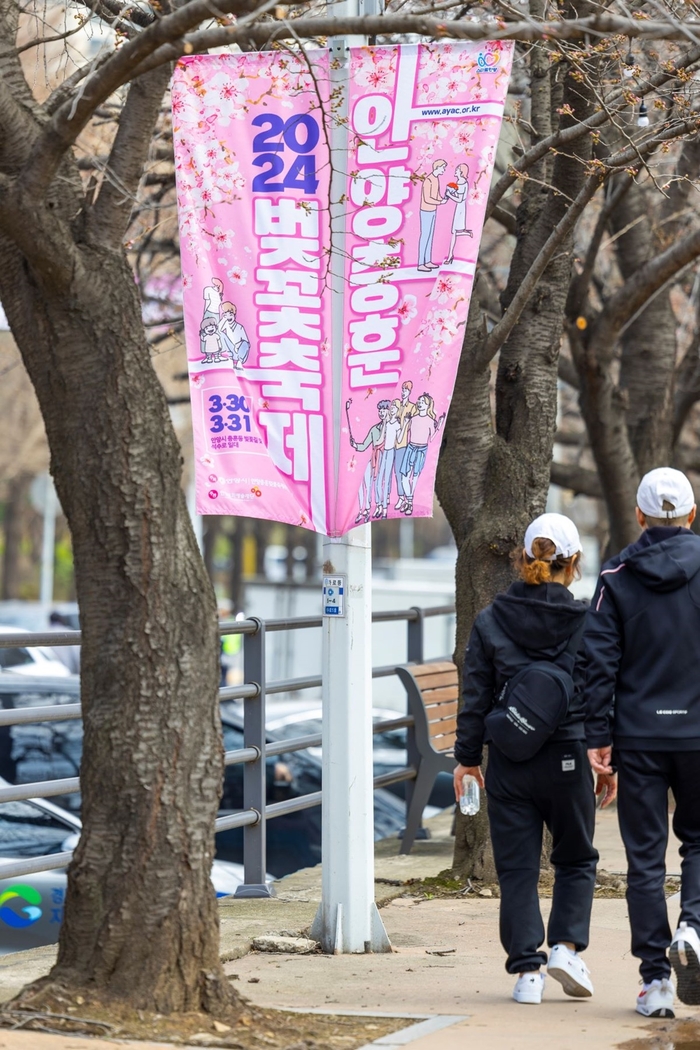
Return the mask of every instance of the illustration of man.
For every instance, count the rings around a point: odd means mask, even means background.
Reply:
[[[397,406],[397,419],[400,424],[400,429],[396,444],[394,466],[398,499],[395,509],[402,512],[405,504],[405,499],[401,477],[402,467],[408,444],[408,423],[410,419],[416,412],[416,405],[409,400],[413,386],[412,381],[408,380],[402,384],[401,393],[401,398],[395,402]]]
[[[442,195],[440,188],[439,177],[444,174],[447,165],[444,160],[438,159],[433,162],[431,174],[427,175],[423,180],[421,189],[420,218],[420,234],[417,270],[424,272],[429,272],[440,265],[432,261],[432,251],[437,207],[445,202],[447,198]]]
[[[233,303],[226,301],[221,304],[221,318],[218,325],[218,329],[221,334],[223,346],[221,350],[231,358],[234,368],[242,368],[246,362],[250,351],[250,343],[244,326],[237,321],[237,308]]]
[[[394,469],[397,441],[401,435],[402,425],[398,417],[400,401],[395,399],[389,406],[387,418],[384,427],[384,448],[380,455],[379,467],[376,479],[375,494],[376,506],[374,518],[387,518],[388,506],[391,497],[392,477]]]
[[[359,501],[359,512],[355,520],[356,525],[368,522],[370,518],[372,494],[374,492],[377,500],[377,482],[381,457],[384,450],[385,427],[391,405],[388,400],[380,400],[377,405],[379,417],[379,422],[371,427],[363,441],[359,442],[354,440],[350,426],[349,410],[353,399],[349,399],[346,403],[346,410],[348,421],[351,447],[356,451],[361,452],[372,446],[372,453],[366,467],[358,495]]]

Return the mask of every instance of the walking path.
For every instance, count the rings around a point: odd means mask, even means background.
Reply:
[[[320,893],[320,870],[310,869],[280,881],[277,901],[226,901],[222,907],[222,940],[227,972],[235,978],[236,987],[257,1005],[370,1013],[464,1016],[462,1020],[427,1034],[408,1044],[411,1050],[460,1050],[475,1043],[483,1050],[528,1050],[554,1044],[558,1050],[605,1050],[658,1031],[665,1022],[648,1021],[632,1011],[638,988],[637,962],[630,954],[625,900],[603,899],[594,902],[591,947],[586,955],[596,990],[593,1000],[584,1001],[567,998],[558,984],[549,980],[541,1007],[518,1006],[509,998],[513,980],[503,969],[503,954],[498,938],[498,900],[468,896],[461,900],[397,898],[384,905],[381,913],[395,951],[386,955],[350,956],[242,954],[254,934],[301,930],[311,922]],[[432,820],[433,839],[417,843],[410,858],[398,857],[396,841],[377,844],[377,877],[392,881],[435,874],[450,863],[449,817]],[[113,1050],[115,1042],[0,1031],[0,1050],[92,1050]],[[51,948],[0,959],[0,997],[6,997],[20,982],[46,970],[52,959]],[[601,866],[609,871],[624,871],[624,862],[614,813],[600,813],[596,843],[601,853]],[[668,872],[678,872],[677,845],[669,847]],[[385,881],[376,886],[381,899],[398,892]],[[677,1017],[700,1017],[700,1012],[679,1006]],[[163,1044],[121,1044],[154,1050]],[[677,916],[677,905],[670,905],[672,925]],[[544,900],[543,911],[547,915],[550,901]],[[386,1050],[392,1045],[385,1039],[381,1046]]]

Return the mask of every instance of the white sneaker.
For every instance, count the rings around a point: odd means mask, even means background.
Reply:
[[[678,986],[678,996],[685,1005],[700,1005],[700,939],[696,930],[685,922],[681,922],[680,926],[674,935],[670,950],[670,960],[676,975]]]
[[[674,1018],[675,1014],[673,1009],[674,1003],[675,989],[671,979],[654,980],[649,984],[645,984],[637,999],[636,1012],[648,1017]]]
[[[541,1004],[544,985],[544,975],[536,971],[524,974],[518,978],[513,991],[513,998],[516,1002],[526,1004]]]
[[[565,944],[557,944],[551,949],[547,970],[548,974],[561,984],[566,994],[575,997],[589,997],[593,995],[593,987],[587,966],[576,952],[572,952]]]

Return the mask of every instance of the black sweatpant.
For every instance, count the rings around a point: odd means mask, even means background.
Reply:
[[[500,938],[507,955],[506,968],[509,973],[530,972],[547,963],[547,954],[540,950],[545,935],[538,895],[543,826],[547,826],[553,837],[552,863],[555,869],[555,881],[546,941],[550,947],[559,942],[572,942],[580,952],[587,947],[598,854],[592,844],[595,815],[595,800],[592,776],[583,740],[565,743],[549,742],[531,759],[524,762],[512,762],[490,744],[486,777],[486,787],[491,835],[501,894],[500,913]]]
[[[632,937],[632,954],[641,960],[640,973],[646,983],[670,976],[671,968],[666,954],[671,938],[665,894],[665,856],[668,840],[668,790],[672,790],[676,804],[672,828],[681,843],[682,871],[680,919],[700,933],[700,751],[683,752],[615,750],[614,758],[619,774],[618,817],[628,863],[627,901]]]

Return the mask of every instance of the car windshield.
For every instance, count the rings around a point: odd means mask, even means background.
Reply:
[[[9,648],[0,648],[0,668],[10,668],[33,663],[29,650],[23,647],[11,647]]]
[[[29,801],[0,802],[0,858],[21,858],[48,855],[61,852],[66,838],[77,830],[69,823],[63,821],[53,814],[47,812]]]

